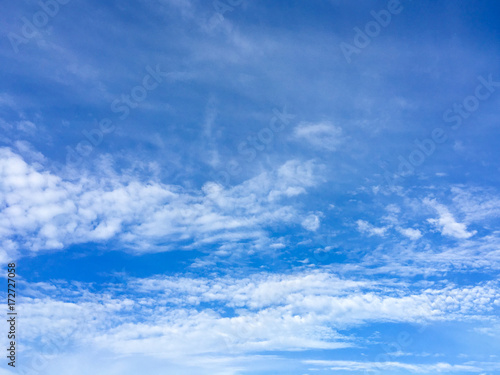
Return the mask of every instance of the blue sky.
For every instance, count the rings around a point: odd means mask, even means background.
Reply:
[[[252,1],[228,0],[204,1],[188,0],[126,1],[27,0],[3,4],[0,94],[0,262],[17,264],[19,317],[18,359],[15,371],[3,362],[0,374],[218,374],[222,375],[311,374],[500,374],[500,306],[500,193],[498,141],[500,6],[496,1]]]

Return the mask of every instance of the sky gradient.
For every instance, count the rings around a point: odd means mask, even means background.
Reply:
[[[5,283],[8,262],[16,262],[18,275],[18,361],[14,370],[3,359],[0,374],[79,375],[186,374],[209,375],[415,374],[500,375],[500,185],[498,108],[500,103],[500,5],[497,1],[365,0],[260,1],[222,0],[133,0],[127,1],[25,0],[4,4],[0,20],[0,259]]]

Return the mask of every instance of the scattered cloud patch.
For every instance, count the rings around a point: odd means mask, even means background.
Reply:
[[[412,373],[419,373],[426,374],[430,373],[455,372],[471,372],[476,373],[482,371],[481,367],[466,365],[454,365],[449,363],[441,362],[433,364],[414,364],[398,362],[367,362],[347,361],[307,360],[303,362],[305,363],[318,366],[325,367],[332,371],[363,371],[373,373],[371,372],[384,371],[408,371]]]
[[[376,227],[366,221],[362,220],[357,220],[356,222],[358,231],[361,233],[366,234],[369,236],[381,236],[381,237],[385,236],[386,232],[388,228],[386,227]]]
[[[400,233],[412,240],[417,240],[422,237],[422,234],[420,230],[419,229],[407,228],[403,228],[399,227],[398,230]]]
[[[314,232],[317,231],[320,226],[320,218],[317,216],[319,215],[311,214],[304,219],[301,224],[306,230]]]
[[[424,201],[425,204],[433,208],[438,214],[438,219],[428,219],[428,222],[435,225],[440,231],[442,235],[452,237],[458,239],[467,239],[475,235],[478,231],[467,231],[467,227],[465,224],[457,222],[446,206],[440,204],[434,199],[425,198]]]
[[[314,147],[320,150],[335,151],[343,141],[342,128],[334,125],[331,122],[325,121],[326,122],[314,123],[303,122],[295,127],[293,135],[295,139],[300,141],[304,140]]]

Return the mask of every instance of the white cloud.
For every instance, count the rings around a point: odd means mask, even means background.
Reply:
[[[205,118],[203,124],[203,145],[204,151],[199,150],[206,153],[206,156],[202,160],[214,168],[220,167],[221,159],[217,147],[217,137],[214,131],[214,127],[217,117],[218,112],[216,107],[217,103],[215,97],[211,96],[208,101],[206,108]]]
[[[477,233],[476,231],[467,232],[467,226],[462,223],[458,223],[453,216],[449,211],[445,205],[439,204],[436,200],[427,198],[423,200],[425,204],[435,209],[439,215],[439,219],[428,219],[428,222],[437,226],[443,235],[453,237],[459,239],[466,239],[471,237]]]
[[[315,232],[320,226],[320,218],[317,216],[319,215],[311,214],[304,219],[301,224],[304,228],[310,231]]]
[[[500,338],[500,323],[497,323],[491,326],[479,327],[474,330],[476,331],[486,335],[498,338]],[[500,301],[496,304],[500,306]]]
[[[423,275],[443,275],[450,270],[464,272],[472,270],[479,270],[483,272],[496,271],[500,269],[500,232],[496,232],[490,235],[479,238],[469,239],[452,245],[430,246],[423,240],[419,247],[415,244],[410,245],[406,243],[394,244],[390,243],[373,250],[365,256],[362,262],[354,264],[344,264],[335,266],[345,272],[355,271],[364,274],[392,274],[400,276]]]
[[[399,227],[398,230],[400,233],[409,238],[412,240],[417,240],[422,237],[422,234],[420,230],[411,228],[403,228]]]
[[[468,365],[454,365],[442,362],[433,364],[413,364],[397,362],[367,362],[347,361],[337,360],[339,361],[317,360],[307,360],[303,362],[305,363],[318,366],[325,367],[332,371],[367,371],[371,372],[382,371],[390,371],[405,370],[413,373],[460,372],[479,372],[484,371],[479,367]]]
[[[366,221],[362,220],[358,220],[356,221],[357,227],[359,232],[367,234],[370,236],[385,236],[385,234],[388,228],[386,227],[376,227],[372,225]]]
[[[83,173],[73,180],[65,179],[46,170],[39,163],[30,165],[20,156],[9,149],[0,149],[0,241],[4,248],[10,248],[12,238],[17,237],[16,245],[32,251],[47,249],[60,249],[73,244],[86,242],[115,240],[124,248],[139,251],[157,251],[170,249],[163,244],[184,241],[199,244],[223,242],[235,243],[244,240],[252,239],[254,248],[263,245],[267,236],[265,227],[277,222],[299,224],[303,215],[292,206],[286,203],[287,198],[306,193],[306,189],[318,183],[315,173],[316,165],[312,162],[289,161],[273,173],[265,173],[231,188],[225,188],[215,183],[207,182],[200,191],[189,191],[178,186],[168,185],[155,181],[139,181],[125,175],[119,176],[108,168],[103,175],[94,178],[88,177]]]
[[[30,135],[34,135],[37,129],[37,127],[33,122],[25,120],[21,121],[20,120],[17,124],[17,130],[28,134]]]
[[[453,203],[459,210],[465,214],[465,221],[469,223],[498,218],[500,217],[500,197],[493,191],[487,189],[459,187],[457,186],[450,189],[453,195]]]
[[[297,140],[305,140],[313,146],[322,150],[335,151],[343,141],[342,133],[342,129],[327,121],[324,122],[314,123],[301,122],[294,130],[293,136]]]
[[[498,283],[491,282],[471,287],[422,288],[404,292],[399,285],[390,280],[371,281],[340,278],[330,273],[320,271],[287,275],[254,274],[246,278],[221,277],[212,279],[164,276],[141,279],[128,279],[126,284],[110,284],[99,292],[94,286],[82,284],[56,283],[30,284],[20,302],[23,313],[24,341],[29,348],[50,339],[110,350],[117,355],[147,355],[160,358],[171,358],[212,354],[249,353],[280,350],[331,349],[356,345],[355,337],[342,336],[337,330],[375,322],[416,323],[473,319],[487,322],[493,312],[490,307],[500,298]]]

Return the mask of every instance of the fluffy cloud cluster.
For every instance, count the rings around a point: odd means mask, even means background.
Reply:
[[[344,335],[341,331],[372,322],[419,323],[439,321],[492,318],[500,305],[500,290],[497,282],[487,282],[472,287],[456,288],[451,286],[402,289],[399,284],[383,279],[376,281],[342,279],[330,273],[320,271],[287,275],[255,274],[245,278],[222,277],[213,279],[164,276],[141,279],[129,279],[126,284],[114,284],[97,291],[90,285],[60,283],[31,285],[29,296],[22,299],[23,321],[26,342],[40,342],[54,336],[54,332],[61,336],[57,339],[108,349],[119,355],[150,355],[160,357],[209,354],[245,353],[278,350],[331,349],[355,345],[355,337]]]
[[[0,245],[9,252],[14,252],[20,246],[34,252],[44,249],[61,249],[73,244],[116,240],[120,246],[140,252],[166,250],[183,241],[195,246],[225,242],[248,241],[257,246],[267,239],[266,226],[277,223],[300,224],[305,216],[284,201],[288,198],[306,193],[306,189],[317,183],[312,162],[289,161],[272,173],[265,173],[234,187],[226,189],[215,183],[206,183],[200,191],[189,191],[177,186],[168,185],[155,181],[139,181],[124,177],[108,176],[92,177],[82,176],[75,180],[65,179],[46,170],[38,164],[30,165],[19,155],[6,148],[0,150]]]

